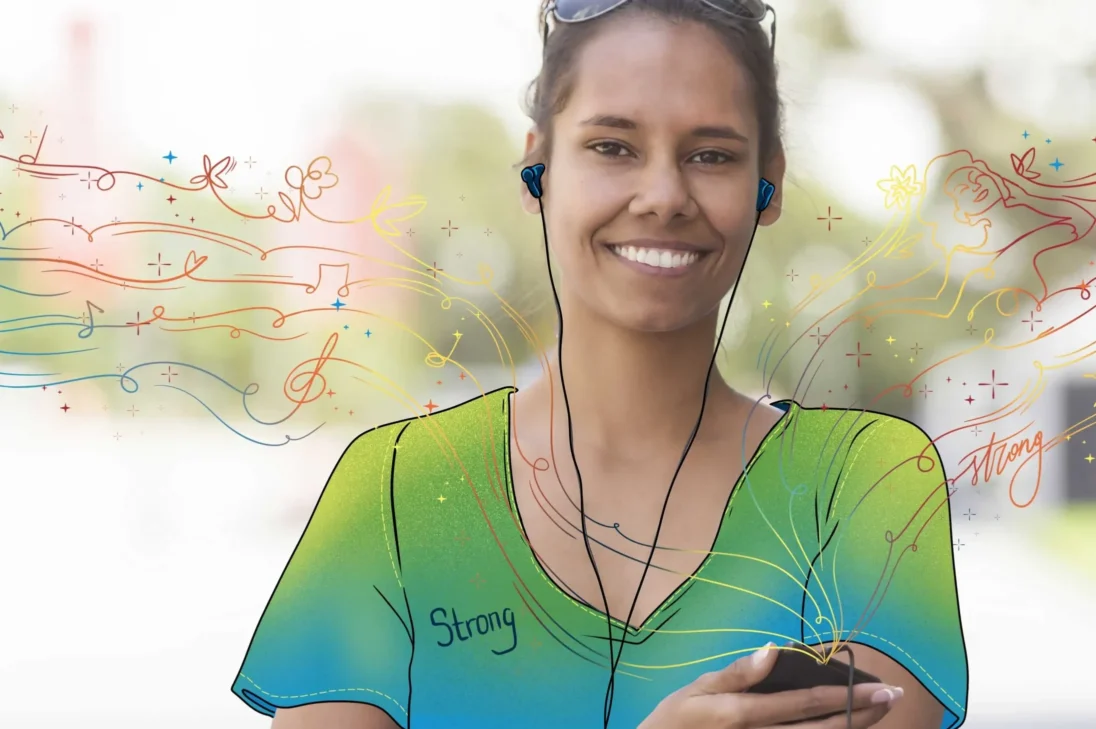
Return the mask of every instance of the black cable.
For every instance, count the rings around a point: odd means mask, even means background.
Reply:
[[[540,209],[548,275],[559,322],[557,353],[561,387],[568,424],[568,442],[571,458],[576,471],[583,540],[603,602],[609,641],[610,669],[603,710],[603,729],[608,727],[615,687],[615,674],[622,655],[627,632],[646,576],[652,562],[673,487],[699,431],[707,400],[712,374],[719,350],[719,346],[728,321],[736,287],[729,299],[706,376],[701,404],[697,419],[669,485],[651,546],[650,554],[645,564],[628,614],[625,620],[619,651],[613,656],[613,635],[612,620],[602,580],[591,550],[584,507],[584,493],[581,473],[574,449],[574,436],[568,397],[565,384],[562,353],[563,329],[563,317],[551,267],[551,262],[543,201],[541,197],[537,197]],[[762,211],[758,211],[754,229],[742,260],[747,258],[755,237]],[[850,688],[849,707],[851,723],[851,692]]]
[[[564,321],[552,271],[543,202],[538,196],[548,274],[558,318],[557,352],[560,381],[565,410],[567,414],[568,442],[570,454],[576,470],[582,536],[589,560],[594,573],[605,609],[610,660],[610,680],[603,709],[604,728],[608,729],[609,710],[611,705],[613,665],[612,660],[613,628],[606,593],[591,549],[586,522],[584,504],[584,492],[581,473],[574,450],[574,436],[568,397],[565,383],[562,352]]]
[[[853,703],[853,695],[855,672],[855,659],[854,654],[848,645],[843,645],[836,652],[847,652],[849,657],[849,677],[847,698],[846,717],[847,729],[852,729]]]

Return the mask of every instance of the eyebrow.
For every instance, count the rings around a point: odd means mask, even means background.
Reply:
[[[690,131],[690,136],[701,138],[711,138],[735,140],[748,143],[748,139],[732,127],[728,126],[700,126]],[[640,127],[636,122],[628,118],[612,115],[602,115],[598,114],[580,122],[581,126],[596,126],[630,130],[635,130]]]

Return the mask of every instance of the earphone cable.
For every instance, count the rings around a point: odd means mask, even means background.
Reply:
[[[612,696],[614,666],[612,661],[614,636],[611,617],[604,587],[591,547],[586,520],[582,477],[574,450],[574,436],[568,397],[565,382],[562,352],[564,323],[562,312],[552,270],[544,210],[543,200],[538,197],[548,275],[558,319],[557,352],[560,381],[567,421],[569,451],[576,471],[581,529],[584,544],[599,590],[605,610],[610,662],[610,677],[603,709],[603,720],[605,729],[607,729]]]
[[[855,657],[850,647],[847,644],[840,647],[837,652],[847,652],[849,659],[849,674],[846,713],[846,725],[847,729],[852,729],[853,701],[854,697],[853,693],[855,680]]]
[[[707,370],[699,413],[669,485],[649,553],[627,616],[622,631],[620,646],[615,655],[613,651],[614,638],[611,615],[603,583],[591,548],[586,520],[583,483],[580,469],[574,449],[574,434],[565,381],[562,352],[564,322],[560,303],[552,272],[550,252],[543,201],[537,194],[539,205],[548,274],[559,325],[557,340],[557,353],[561,387],[567,419],[569,452],[576,472],[582,535],[588,558],[592,567],[605,610],[610,662],[610,671],[603,708],[603,728],[608,729],[615,687],[615,674],[621,658],[629,626],[657,547],[657,542],[676,480],[698,434],[704,413],[711,380],[711,376],[718,355],[720,343],[727,324],[735,291],[731,293],[716,342],[714,351]],[[758,210],[753,232],[746,250],[746,258],[755,238],[762,210]]]
[[[713,372],[719,351],[719,346],[729,320],[729,316],[734,297],[734,291],[730,295],[706,374],[699,413],[669,485],[652,542],[650,552],[639,581],[625,624],[629,625],[641,592],[643,583],[653,561],[653,557],[657,548],[657,542],[676,480],[699,432],[705,410]],[[610,687],[615,680],[615,673],[623,653],[624,641],[623,638],[610,672]],[[758,215],[750,241],[746,249],[746,257],[752,245],[760,219],[761,211],[758,211]]]

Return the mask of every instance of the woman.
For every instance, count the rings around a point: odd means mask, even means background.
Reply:
[[[946,488],[935,451],[922,431],[880,414],[761,405],[724,384],[711,368],[720,302],[739,277],[755,227],[777,221],[784,167],[772,52],[761,24],[766,7],[726,0],[639,0],[611,3],[575,0],[544,9],[553,22],[532,109],[526,161],[546,163],[541,199],[524,189],[525,209],[544,215],[550,253],[560,269],[561,347],[543,379],[520,392],[505,388],[451,409],[375,429],[355,440],[338,464],[256,630],[233,690],[253,708],[274,717],[274,727],[434,728],[599,727],[658,729],[765,727],[806,719],[805,727],[953,728],[964,719],[966,664],[955,593]],[[883,681],[855,687],[850,718],[843,687],[747,694],[773,668],[779,642],[815,644],[825,658],[848,642],[857,666]],[[761,176],[776,183],[772,200],[759,216],[757,200]]]

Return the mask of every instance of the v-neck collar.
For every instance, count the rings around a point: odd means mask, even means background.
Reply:
[[[780,400],[771,404],[784,412],[768,431],[742,471],[728,495],[719,527],[707,554],[693,573],[685,578],[638,626],[626,625],[619,619],[606,615],[604,611],[586,602],[578,600],[560,586],[541,562],[532,548],[526,535],[523,519],[516,500],[511,455],[512,430],[511,399],[518,391],[514,386],[503,390],[503,411],[505,427],[500,429],[505,437],[504,444],[506,489],[508,505],[516,519],[510,520],[523,549],[537,572],[551,587],[553,591],[577,607],[590,613],[604,623],[607,619],[616,628],[633,636],[643,633],[661,613],[676,602],[691,586],[696,578],[708,565],[719,542],[726,522],[729,505],[771,440],[790,419],[797,406],[793,400]]]

